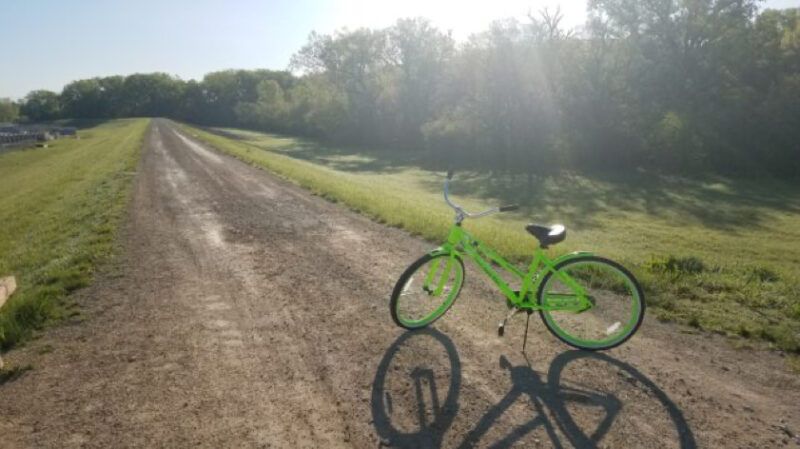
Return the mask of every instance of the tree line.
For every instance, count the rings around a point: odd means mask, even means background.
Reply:
[[[564,30],[558,10],[530,14],[527,20],[501,20],[461,43],[423,19],[404,19],[385,29],[342,30],[331,34],[311,33],[307,42],[293,57],[288,71],[232,70],[210,73],[199,81],[186,81],[161,73],[87,79],[71,82],[60,92],[32,91],[20,105],[20,113],[32,120],[142,116],[167,116],[203,125],[234,126],[306,136],[337,143],[374,146],[391,151],[425,151],[432,160],[508,173],[535,175],[557,168],[588,170],[652,169],[682,173],[709,171],[733,175],[774,175],[791,178],[800,175],[800,9],[758,11],[757,0],[588,0],[588,20],[579,32]]]

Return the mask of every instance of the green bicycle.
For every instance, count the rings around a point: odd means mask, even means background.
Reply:
[[[557,338],[574,347],[587,350],[606,350],[622,344],[636,332],[643,320],[645,309],[644,293],[638,282],[628,270],[614,261],[597,256],[589,252],[573,252],[551,261],[542,250],[565,239],[566,231],[562,225],[544,226],[529,224],[525,229],[540,242],[527,272],[523,272],[471,236],[461,225],[465,218],[479,218],[494,214],[519,209],[516,205],[493,208],[481,213],[470,214],[449,199],[450,182],[454,172],[448,171],[444,184],[444,200],[456,212],[455,221],[444,244],[412,263],[400,277],[393,290],[390,303],[391,316],[397,325],[407,329],[418,329],[429,325],[447,312],[458,297],[465,278],[463,259],[465,255],[472,259],[491,279],[507,298],[509,312],[498,328],[498,334],[502,336],[508,320],[519,312],[527,312],[529,321],[531,312],[538,311],[544,324]],[[512,289],[492,267],[492,262],[518,280],[521,285],[519,290]],[[527,343],[527,321],[523,350]]]

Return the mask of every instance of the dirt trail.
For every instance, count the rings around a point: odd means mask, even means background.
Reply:
[[[527,361],[520,352],[523,319],[511,323],[504,339],[496,337],[496,325],[506,311],[498,296],[468,267],[466,287],[452,311],[431,330],[408,334],[392,324],[387,305],[392,284],[405,266],[431,246],[401,231],[381,226],[193,141],[166,120],[152,121],[123,239],[124,253],[91,287],[81,292],[86,319],[70,319],[27,346],[7,354],[6,362],[34,364],[34,369],[0,386],[0,447],[288,447],[584,447],[688,447],[800,447],[800,406],[800,380],[786,372],[784,361],[777,354],[734,350],[721,338],[686,334],[648,318],[637,336],[622,347],[600,355],[568,350],[532,319]]]

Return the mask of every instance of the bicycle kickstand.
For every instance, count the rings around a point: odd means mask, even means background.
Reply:
[[[532,311],[531,310],[527,310],[526,324],[523,343],[522,353],[525,354],[525,351],[527,340],[529,326],[529,322]]]

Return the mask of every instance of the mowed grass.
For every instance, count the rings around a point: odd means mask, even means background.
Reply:
[[[114,234],[126,209],[130,187],[137,165],[148,120],[118,120],[80,130],[80,140],[63,139],[52,142],[50,148],[34,148],[0,154],[0,275],[13,274],[17,277],[18,290],[0,311],[0,347],[6,349],[26,338],[48,321],[70,312],[65,300],[67,294],[88,284],[99,263],[112,254]]]
[[[645,287],[651,316],[725,334],[734,339],[760,339],[787,351],[800,352],[800,186],[772,181],[738,181],[722,178],[687,179],[642,172],[623,174],[610,178],[565,173],[533,178],[470,172],[457,173],[454,182],[454,198],[473,212],[508,203],[521,203],[521,211],[464,223],[468,230],[501,253],[523,264],[529,260],[537,242],[522,229],[527,222],[562,223],[568,227],[568,240],[550,249],[552,255],[584,249],[617,260],[630,267]],[[203,130],[185,126],[186,131],[227,153],[292,180],[307,189],[389,225],[402,228],[433,242],[442,242],[454,215],[441,199],[443,172],[423,169],[428,166],[424,154],[401,154],[326,146],[302,139],[231,129]]]

